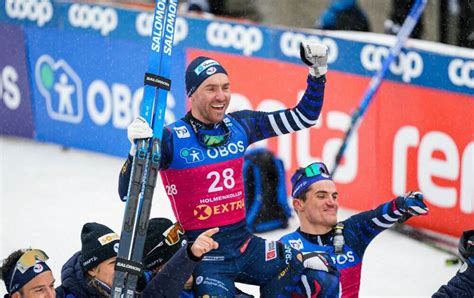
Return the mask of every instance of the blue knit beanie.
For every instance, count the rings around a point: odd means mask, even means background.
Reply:
[[[196,58],[188,65],[185,76],[186,90],[188,97],[192,95],[203,82],[209,77],[215,74],[219,73],[228,74],[224,68],[220,63],[213,59],[201,56]]]

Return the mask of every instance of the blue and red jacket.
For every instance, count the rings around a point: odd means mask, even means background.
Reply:
[[[281,241],[292,246],[294,248],[303,252],[322,251],[327,252],[333,259],[340,274],[341,293],[341,297],[358,297],[360,286],[362,264],[365,251],[370,242],[380,233],[395,224],[398,219],[402,217],[402,213],[395,208],[395,200],[385,203],[375,209],[357,214],[342,222],[343,226],[343,236],[345,242],[342,253],[336,253],[333,244],[335,229],[323,235],[315,235],[304,233],[299,229],[282,237]]]
[[[245,221],[244,188],[242,169],[245,151],[249,145],[258,141],[307,128],[315,124],[319,116],[323,104],[325,77],[315,78],[308,75],[307,88],[302,98],[294,108],[271,112],[261,112],[246,110],[226,114],[223,122],[231,132],[230,140],[226,145],[208,148],[201,145],[189,121],[190,113],[185,117],[164,128],[163,132],[161,168],[160,172],[165,189],[171,203],[175,216],[185,230],[190,238],[209,228],[233,225]],[[122,200],[126,196],[130,177],[131,157],[130,155],[121,172],[119,183],[119,193]],[[222,122],[210,127],[200,123],[204,128],[218,130],[222,129]],[[224,234],[222,229],[219,234]]]

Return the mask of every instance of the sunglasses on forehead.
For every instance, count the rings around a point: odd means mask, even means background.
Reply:
[[[38,261],[45,262],[50,258],[47,255],[44,251],[37,249],[33,249],[35,250],[30,250],[24,253],[19,259],[16,264],[15,268],[19,270],[21,273],[25,273],[28,269],[34,266]]]
[[[15,265],[14,270],[12,274],[10,282],[9,289],[11,292],[12,285],[15,275],[17,271],[21,272],[21,274],[24,274],[27,270],[36,265],[36,263],[41,262],[46,262],[49,258],[45,252],[41,250],[37,249],[33,249],[33,250],[26,251],[18,260]]]
[[[325,175],[330,176],[330,175],[329,171],[324,163],[320,162],[315,162],[301,169],[299,175],[295,181],[299,181],[302,177],[306,177],[309,178],[321,175]]]

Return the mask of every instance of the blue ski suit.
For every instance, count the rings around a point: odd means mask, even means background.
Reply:
[[[293,108],[274,112],[240,111],[226,114],[223,122],[209,127],[201,123],[207,129],[221,130],[224,124],[230,132],[230,138],[226,145],[208,148],[201,145],[190,123],[191,114],[164,128],[163,133],[161,167],[160,174],[175,215],[186,232],[188,239],[192,241],[205,230],[219,226],[221,231],[212,237],[219,243],[219,248],[208,253],[194,271],[194,293],[199,296],[206,295],[224,297],[232,297],[235,293],[234,282],[241,282],[255,285],[264,286],[276,276],[279,281],[273,292],[265,291],[267,296],[276,296],[280,293],[290,291],[304,270],[302,263],[296,260],[296,251],[280,243],[265,240],[250,233],[246,226],[244,188],[242,169],[245,150],[251,144],[261,140],[304,129],[316,124],[323,104],[325,77],[316,78],[308,76],[306,90],[300,102]],[[119,194],[122,199],[126,199],[131,167],[130,155],[121,171],[119,182]]]

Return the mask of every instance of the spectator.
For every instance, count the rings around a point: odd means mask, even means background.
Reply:
[[[322,14],[320,18],[319,23],[315,23],[315,27],[327,30],[336,30],[359,31],[370,31],[370,24],[366,15],[358,5],[356,0],[332,0],[329,6]]]
[[[15,251],[2,261],[2,265],[0,270],[1,274],[1,278],[4,282],[8,294],[4,297],[20,298],[19,297],[31,298],[36,297],[57,297],[54,288],[54,278],[50,268],[46,263],[48,256],[42,251],[38,249],[21,249]]]
[[[386,34],[397,35],[410,11],[411,8],[416,1],[417,0],[392,0],[391,5],[391,10],[389,18],[384,23],[384,29]],[[419,20],[412,32],[410,36],[412,38],[421,39],[423,34],[423,15],[421,15]]]
[[[108,227],[99,223],[92,222],[84,224],[81,234],[81,240],[82,246],[81,251],[76,253],[62,266],[61,277],[62,284],[56,290],[59,297],[65,297],[69,298],[78,297],[109,297],[113,280],[115,263],[119,244],[119,236]]]
[[[457,273],[447,284],[442,286],[432,297],[434,298],[455,297],[474,297],[474,230],[468,230],[463,233],[459,242],[459,254],[461,259],[464,263],[463,264]]]

